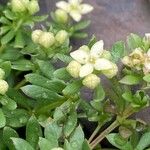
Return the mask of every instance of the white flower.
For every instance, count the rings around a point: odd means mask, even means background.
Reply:
[[[61,1],[56,3],[56,6],[61,9],[67,12],[74,20],[78,22],[79,21],[81,20],[83,14],[86,14],[92,11],[93,9],[93,7],[91,5],[87,4],[81,4],[82,0],[68,0],[68,4],[66,1]]]
[[[84,77],[90,74],[95,70],[93,69],[100,71],[112,69],[113,65],[113,63],[107,59],[103,58],[101,58],[104,50],[103,49],[104,44],[102,40],[101,40],[97,42],[92,46],[91,50],[88,50],[90,49],[86,46],[83,46],[79,48],[79,49],[75,51],[70,54],[72,58],[82,65],[82,67],[80,69],[79,75],[80,77]]]
[[[7,82],[4,80],[0,79],[0,93],[1,95],[5,95],[6,91],[7,93],[8,87],[9,87]]]
[[[91,74],[87,76],[83,79],[83,81],[82,82],[84,86],[89,87],[87,88],[93,89],[97,87],[100,82],[100,78],[96,75],[95,74]]]
[[[150,73],[150,48],[147,53],[146,52],[145,57],[143,69],[144,74]]]

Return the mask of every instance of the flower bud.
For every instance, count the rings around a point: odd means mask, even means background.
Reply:
[[[110,58],[111,60],[111,53],[109,51],[105,50],[104,50],[101,57],[109,60]]]
[[[65,150],[63,148],[59,147],[51,149],[52,150]]]
[[[32,41],[35,43],[39,43],[39,39],[43,32],[42,30],[36,30],[32,32]]]
[[[83,80],[82,82],[84,86],[89,87],[87,88],[93,89],[97,87],[100,82],[100,78],[94,74],[89,74],[91,75],[86,76]]]
[[[12,10],[15,12],[23,12],[27,10],[27,5],[28,7],[29,0],[12,0],[11,2]]]
[[[55,12],[55,16],[57,21],[60,23],[64,24],[68,22],[68,15],[66,11],[65,13],[65,11],[61,9],[57,9]]]
[[[68,68],[66,68],[68,72],[69,72],[72,77],[77,78],[79,77],[80,67],[81,69],[81,64],[76,61],[71,61],[67,67]]]
[[[0,93],[1,95],[5,95],[6,91],[7,93],[8,87],[9,87],[7,82],[4,80],[0,79]]]
[[[55,42],[55,38],[53,33],[49,32],[43,32],[40,37],[39,40],[39,45],[40,43],[43,47],[48,48],[54,44]]]
[[[60,44],[63,44],[66,40],[68,37],[68,33],[64,30],[62,30],[58,32],[55,37],[56,41]]]
[[[112,78],[117,74],[118,70],[118,69],[117,65],[112,63],[112,69],[107,70],[103,70],[102,73],[108,78]]]
[[[36,13],[40,10],[38,2],[35,0],[33,0],[29,2],[28,6],[28,10],[31,15],[32,15]]]
[[[125,56],[122,60],[122,62],[123,64],[128,66],[131,67],[132,67],[131,61],[129,56]]]
[[[5,73],[3,69],[1,67],[0,70],[0,79],[3,79],[5,75]]]

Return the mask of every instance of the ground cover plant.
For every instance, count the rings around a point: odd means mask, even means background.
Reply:
[[[104,41],[93,36],[89,42],[82,45],[75,50],[71,42],[74,39],[84,39],[89,35],[83,30],[90,25],[90,20],[82,20],[82,16],[95,10],[92,6],[81,0],[70,0],[57,2],[55,11],[45,15],[38,15],[40,10],[38,1],[34,0],[11,0],[5,5],[0,5],[0,140],[0,150],[91,150],[118,150],[150,150],[150,129],[149,124],[141,120],[129,116],[136,113],[149,106],[150,72],[150,34],[147,32],[143,38],[133,33],[128,36],[126,43],[122,41],[115,42],[110,49],[106,50],[104,46]],[[92,134],[88,137],[85,133],[81,119],[97,125]],[[82,95],[82,89],[88,89],[93,91],[92,99],[89,103]],[[104,78],[110,83],[109,87],[101,80]],[[102,143],[104,139],[108,146],[104,147]]]

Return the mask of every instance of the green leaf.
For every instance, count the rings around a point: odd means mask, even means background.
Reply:
[[[94,93],[94,101],[100,102],[101,101],[105,98],[105,92],[101,84],[100,84],[95,88]]]
[[[1,44],[4,45],[11,41],[13,39],[15,35],[15,31],[14,30],[10,30],[8,33],[1,38]]]
[[[74,25],[73,28],[74,31],[78,31],[86,28],[90,25],[91,21],[89,20],[84,20],[86,21],[82,21]]]
[[[0,63],[0,67],[5,71],[5,78],[6,78],[10,75],[11,71],[11,62],[10,61],[7,61]]]
[[[0,109],[0,128],[3,128],[6,124],[6,118],[4,114],[2,109]]]
[[[40,150],[50,150],[50,148],[54,148],[53,147],[50,141],[44,138],[40,137],[39,140],[39,144]]]
[[[40,70],[44,76],[50,79],[53,77],[54,68],[53,67],[50,63],[49,61],[37,60],[38,65],[40,69]]]
[[[22,71],[29,71],[34,69],[34,65],[31,61],[24,59],[20,59],[20,60],[12,62],[12,69]]]
[[[54,58],[54,59],[58,59],[65,63],[69,63],[73,60],[72,59],[71,57],[64,54],[58,53],[57,53]]]
[[[144,133],[140,139],[140,140],[136,148],[136,150],[143,150],[150,145],[150,132],[146,132],[148,133]]]
[[[82,146],[84,141],[84,134],[82,130],[81,126],[78,126],[75,130],[71,137],[70,138],[69,143],[70,141],[70,145],[73,150],[82,150]]]
[[[26,141],[22,139],[18,138],[11,138],[16,149],[17,150],[34,150],[34,148]]]
[[[6,9],[8,10],[4,10],[3,13],[5,14],[6,18],[10,19],[8,20],[12,20],[16,19],[16,17],[14,13],[15,12],[11,12],[13,11]]]
[[[90,146],[87,140],[85,140],[82,147],[82,150],[91,150]]]
[[[96,37],[93,35],[88,44],[88,46],[91,50],[92,47],[97,41]]]
[[[67,137],[72,133],[75,128],[77,124],[77,114],[75,110],[73,111],[72,111],[70,115],[67,120],[67,121],[64,126],[64,133],[65,137]]]
[[[125,45],[123,41],[119,41],[117,42],[112,46],[111,53],[113,61],[116,62],[121,58],[123,57],[125,49]]]
[[[140,76],[134,75],[126,75],[126,76],[122,78],[119,82],[123,84],[130,85],[135,85],[140,83],[142,79]]]
[[[20,127],[24,127],[22,126],[26,125],[27,122],[29,118],[29,115],[27,111],[23,109],[17,109],[12,111],[4,110],[3,108],[4,115],[5,113],[6,121],[6,125],[10,126],[11,127],[17,127],[15,128]]]
[[[40,125],[39,124],[35,116],[31,116],[31,117],[28,121],[26,127],[26,140],[30,143],[32,147],[36,149],[38,145],[39,138],[41,131]]]
[[[149,82],[150,82],[150,74],[148,74],[144,76],[143,79],[144,81]]]
[[[51,145],[52,146],[48,148],[51,149],[57,147],[58,147],[58,139],[61,135],[62,129],[62,127],[59,127],[56,122],[52,121],[54,122],[52,122],[48,125],[45,127],[44,134],[46,139],[48,139]]]
[[[15,101],[8,97],[9,96],[4,95],[1,99],[1,101],[2,105],[3,105],[9,110],[15,110],[17,107],[17,105]]]
[[[12,24],[11,23],[7,18],[2,16],[0,19],[0,23],[10,25],[8,24]]]
[[[17,132],[13,129],[9,127],[5,127],[3,130],[3,138],[5,143],[8,147],[9,149],[14,150],[15,150],[15,148],[12,142],[11,137],[15,137],[18,138],[19,136]]]
[[[0,35],[2,35],[8,32],[11,28],[10,26],[3,26],[1,27],[0,28]]]
[[[66,95],[71,95],[79,92],[82,86],[82,81],[80,80],[76,80],[78,81],[75,81],[67,85],[65,89],[63,90],[63,94]]]
[[[88,37],[88,34],[83,32],[79,32],[81,33],[75,33],[71,36],[74,38],[80,39],[84,39]]]
[[[48,17],[48,15],[44,15],[40,16],[35,16],[31,19],[33,19],[33,21],[37,22],[41,22],[47,19]]]
[[[20,31],[19,30],[16,34],[14,46],[16,48],[23,48],[25,44],[25,39],[24,41],[23,33]]]
[[[132,102],[133,98],[132,93],[130,92],[127,92],[123,93],[122,97],[128,102]]]
[[[54,73],[54,77],[60,79],[64,80],[68,80],[72,78],[68,72],[67,72],[66,68],[59,68],[61,69],[57,69]]]
[[[115,139],[117,139],[114,137],[117,137],[115,136],[119,134],[116,133],[112,133],[106,136],[107,139],[112,145],[121,150],[133,150],[133,149],[130,143],[128,141],[126,144],[122,145],[117,144]]]
[[[135,34],[131,33],[127,38],[127,42],[128,46],[131,50],[139,47],[142,47],[142,38]]]
[[[53,101],[51,100],[55,101],[59,99],[60,99],[64,98],[58,94],[54,92],[39,86],[33,85],[28,85],[21,88],[21,90],[28,96],[35,99],[39,100],[43,99],[47,99]]]
[[[62,91],[65,87],[65,83],[63,81],[54,79],[55,80],[50,80],[40,75],[36,74],[32,74],[34,73],[30,74],[29,74],[25,76],[26,80],[27,81],[35,85],[36,85],[46,88],[50,90],[58,93],[62,92]]]

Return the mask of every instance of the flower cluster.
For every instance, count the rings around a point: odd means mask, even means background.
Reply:
[[[5,75],[5,74],[4,70],[0,68],[0,94],[3,95],[7,92],[8,88],[9,87],[7,82],[3,79]]]
[[[122,60],[123,64],[131,68],[134,68],[139,71],[142,70],[143,70],[144,75],[145,74],[150,73],[150,49],[146,52],[141,48],[140,47],[135,49],[134,49],[132,53],[129,54],[129,56],[125,56]],[[150,34],[145,34],[145,38],[144,39],[148,42],[150,42]]]
[[[26,0],[12,0],[11,2],[12,10],[15,12],[26,12],[27,11],[32,15],[38,12],[39,10],[39,5],[37,0],[30,0],[32,1]]]
[[[107,51],[103,49],[104,44],[102,40],[101,40],[97,42],[91,47],[91,51],[88,46],[85,45],[81,47],[77,50],[73,52],[70,54],[71,56],[74,60],[70,62],[70,63],[67,67],[67,71],[75,78],[82,77],[80,78],[84,78],[83,81],[83,85],[84,85],[92,89],[94,89],[100,82],[100,80],[98,76],[93,72],[98,71],[99,71],[103,74],[109,78],[111,78],[115,76],[117,74],[118,68],[112,61],[111,63],[111,54]]]
[[[74,20],[78,22],[81,20],[82,16],[83,15],[88,13],[92,11],[93,9],[93,7],[91,5],[87,4],[81,4],[82,0],[68,0],[68,4],[66,1],[61,1],[56,3],[56,5],[59,9],[58,11],[60,12],[61,10],[61,15],[66,17],[63,18],[67,18],[66,15],[67,17],[66,13],[70,15],[73,19]]]
[[[66,40],[68,38],[68,34],[65,30],[61,30],[55,35],[51,32],[45,32],[41,30],[36,30],[32,32],[32,39],[34,43],[39,44],[45,48],[48,48],[52,46],[56,43],[59,44],[63,44]]]

